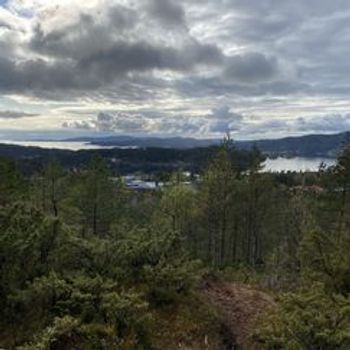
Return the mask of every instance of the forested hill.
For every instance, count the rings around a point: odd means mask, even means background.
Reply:
[[[220,139],[200,139],[185,137],[170,137],[166,138],[156,137],[136,137],[124,135],[119,136],[99,137],[88,137],[76,138],[65,140],[67,141],[71,141],[88,142],[94,145],[105,146],[132,147],[151,148],[167,148],[186,149],[202,147],[208,147],[219,144],[223,141]]]
[[[278,175],[260,172],[263,159],[257,149],[250,152],[238,151],[229,140],[219,148],[185,151],[157,149],[105,150],[98,152],[56,152],[60,159],[92,156],[84,165],[83,171],[71,171],[62,166],[57,158],[47,162],[45,158],[28,158],[38,164],[38,172],[28,175],[18,168],[31,154],[27,153],[19,160],[0,158],[0,349],[13,350],[164,350],[187,349],[226,350],[233,349],[346,350],[350,349],[350,184],[350,147],[345,148],[334,167],[314,173],[287,173]],[[196,157],[207,151],[213,152],[198,181],[182,181],[180,172],[174,173],[158,191],[138,191],[127,186],[125,179],[112,173],[107,155],[126,154],[139,159],[166,161],[167,157]],[[236,166],[248,155],[248,171],[243,171]],[[45,157],[56,153],[36,149]],[[17,150],[9,147],[9,153]]]
[[[236,143],[237,147],[244,149],[248,149],[255,145],[264,153],[271,155],[281,156],[282,155],[289,156],[320,157],[336,157],[340,152],[343,147],[350,139],[350,132],[346,132],[342,133],[329,135],[309,135],[297,137],[289,137],[280,139],[272,140],[245,141]]]
[[[123,175],[136,172],[149,173],[170,173],[179,169],[193,173],[197,173],[207,166],[208,162],[218,150],[219,146],[201,147],[186,149],[162,148],[140,148],[122,149],[118,148],[108,149],[74,151],[53,149],[45,149],[37,147],[25,147],[21,146],[0,144],[0,157],[10,158],[16,160],[19,166],[25,173],[29,174],[37,171],[43,164],[47,163],[53,159],[57,160],[64,168],[80,168],[85,166],[94,154],[97,154],[105,160],[112,172]],[[247,168],[253,153],[247,150],[235,150],[236,156],[237,167],[242,170]]]
[[[147,138],[138,144],[137,138],[122,137],[118,143],[118,138],[100,139],[81,139],[79,140],[96,144],[112,146],[138,146],[134,148],[114,148],[95,150],[85,150],[75,151],[52,149],[45,149],[37,147],[28,147],[4,144],[0,144],[0,156],[20,160],[20,166],[29,173],[42,163],[54,158],[58,160],[65,168],[79,167],[87,163],[92,154],[98,154],[106,160],[112,170],[120,174],[125,174],[140,171],[144,173],[169,172],[179,169],[194,172],[198,172],[205,167],[217,150],[218,145],[204,146],[210,140],[204,140],[173,138],[157,143],[155,137],[150,144],[158,145],[158,147],[140,147],[147,144]],[[291,157],[295,156],[312,157],[336,157],[349,138],[350,132],[332,135],[309,135],[301,137],[291,137],[273,140],[241,141],[234,142],[237,154],[238,166],[242,169],[246,168],[250,158],[250,151],[255,145],[263,154],[271,156],[284,156]],[[219,144],[218,140],[211,141]]]
[[[241,149],[251,149],[253,145],[257,145],[261,151],[269,155],[273,155],[278,156],[283,155],[287,156],[322,157],[334,157],[338,154],[344,143],[349,137],[349,132],[329,135],[310,135],[295,137],[290,137],[279,139],[267,139],[252,141],[235,141],[236,146]],[[201,139],[176,137],[172,138],[140,137],[119,136],[113,136],[101,138],[85,138],[71,139],[67,141],[79,141],[88,142],[95,145],[125,147],[125,146],[148,147],[164,148],[187,149],[203,147],[207,147],[220,144],[222,140],[214,139]]]

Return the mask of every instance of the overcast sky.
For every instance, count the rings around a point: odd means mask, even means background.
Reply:
[[[220,137],[229,131],[235,139],[251,139],[310,133],[327,133],[350,130],[350,0],[64,0],[0,0],[0,138],[19,137],[27,138],[31,133],[55,136],[87,134],[102,135],[108,133],[143,135],[147,134],[167,136],[174,135],[202,137]]]

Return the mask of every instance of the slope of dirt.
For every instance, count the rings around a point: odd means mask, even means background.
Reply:
[[[222,318],[223,325],[225,326],[225,333],[227,349],[259,350],[256,346],[250,342],[249,338],[254,330],[255,323],[260,314],[262,314],[275,305],[273,298],[267,294],[246,285],[235,283],[226,283],[212,276],[205,278],[203,285],[203,292],[206,296],[211,304],[218,310],[219,314]]]

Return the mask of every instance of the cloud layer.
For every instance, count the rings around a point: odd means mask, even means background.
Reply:
[[[219,136],[228,131],[238,138],[270,137],[313,132],[337,132],[349,127],[350,104],[347,97],[350,92],[349,36],[350,4],[347,0],[269,0],[217,0],[213,1],[185,0],[148,0],[142,1],[120,0],[25,0],[11,0],[0,3],[0,105],[0,130],[14,126],[5,120],[18,119],[17,128],[28,129],[28,123],[21,124],[22,117],[31,116],[33,129],[67,129],[132,133],[183,134],[201,137]]]
[[[23,118],[34,117],[38,115],[36,114],[26,113],[22,111],[11,111],[7,110],[9,111],[0,111],[0,119],[19,119]]]

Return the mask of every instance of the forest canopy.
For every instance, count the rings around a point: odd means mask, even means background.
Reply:
[[[127,187],[123,178],[116,176],[106,160],[98,154],[91,157],[84,165],[73,171],[55,159],[37,164],[38,168],[28,174],[15,160],[0,158],[0,347],[7,349],[171,349],[183,344],[189,348],[223,349],[237,344],[223,330],[223,321],[215,308],[203,295],[203,284],[210,275],[231,282],[253,285],[271,295],[277,305],[261,315],[248,339],[264,349],[348,349],[350,345],[350,294],[349,228],[350,148],[346,148],[334,167],[314,173],[261,173],[264,158],[257,148],[240,153],[232,141],[226,140],[199,169],[199,177],[188,184],[180,170],[172,172],[162,188],[139,192]]]

